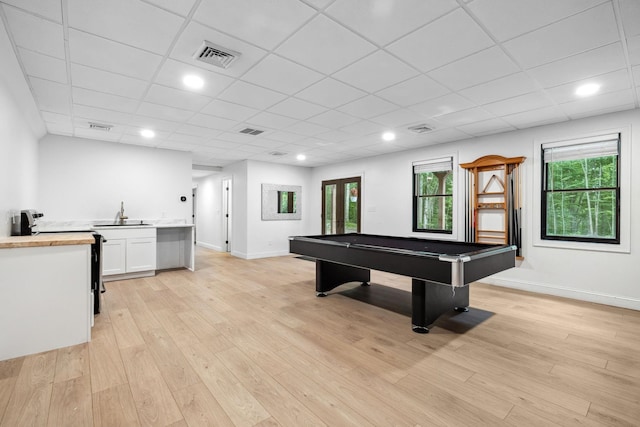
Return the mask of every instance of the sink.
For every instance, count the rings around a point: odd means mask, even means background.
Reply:
[[[144,221],[117,221],[115,222],[102,222],[93,224],[93,227],[120,227],[125,226],[123,227],[130,226],[148,226],[152,224],[147,223],[142,222]]]

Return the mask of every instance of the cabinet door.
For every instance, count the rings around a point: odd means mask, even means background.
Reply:
[[[126,273],[154,270],[156,269],[156,237],[151,238],[131,238],[126,240]]]
[[[102,264],[103,276],[118,274],[124,274],[126,271],[126,239],[108,239],[103,245]]]

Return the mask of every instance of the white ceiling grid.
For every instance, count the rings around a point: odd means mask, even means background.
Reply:
[[[193,164],[223,166],[244,159],[313,166],[635,108],[640,107],[640,0],[631,0],[203,0],[0,0],[0,14],[47,128],[52,133],[193,152]],[[227,70],[194,60],[193,54],[205,40],[242,53]],[[589,81],[602,85],[598,95],[588,98],[577,98],[575,87]],[[185,74],[197,74],[206,82],[201,90],[186,89],[181,80]],[[434,130],[421,134],[411,133],[407,127],[424,123]],[[388,129],[397,132],[396,141],[386,142],[379,136]],[[89,122],[112,125],[110,132],[89,129]],[[155,139],[144,139],[138,132],[145,127],[156,131]],[[256,136],[238,133],[247,127],[266,131]],[[295,159],[300,152],[308,157],[303,164]],[[280,157],[269,154],[275,151],[287,153]]]

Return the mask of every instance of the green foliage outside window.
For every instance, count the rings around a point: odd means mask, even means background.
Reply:
[[[446,171],[434,172],[423,172],[415,174],[415,200],[414,225],[415,231],[452,232],[453,218],[453,174],[451,170]]]
[[[551,162],[546,164],[546,213],[546,225],[543,229],[547,238],[567,237],[576,240],[616,241],[618,237],[618,156],[604,156],[591,158]]]

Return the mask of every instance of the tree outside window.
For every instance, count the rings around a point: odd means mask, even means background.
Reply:
[[[452,233],[453,225],[453,182],[452,159],[449,158],[414,164],[414,200],[413,231],[420,232]]]
[[[557,145],[542,148],[544,169],[543,174],[541,238],[551,240],[565,240],[604,243],[619,243],[620,237],[619,220],[620,216],[619,201],[620,194],[619,179],[619,134],[588,143]]]

